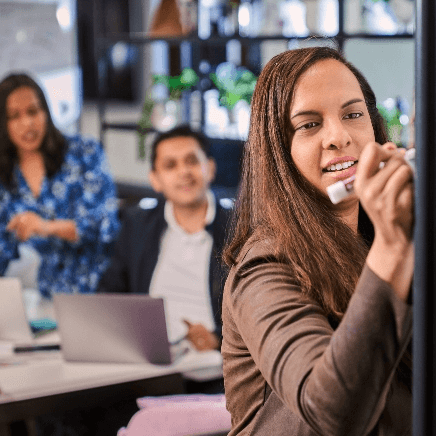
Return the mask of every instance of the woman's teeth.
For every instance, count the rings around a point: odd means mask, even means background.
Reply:
[[[349,161],[345,162],[334,164],[326,168],[327,173],[328,172],[331,172],[343,170],[348,168],[354,165],[356,163],[353,161]]]

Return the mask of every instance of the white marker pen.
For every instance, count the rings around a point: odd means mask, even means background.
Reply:
[[[354,192],[353,186],[355,178],[355,174],[346,179],[335,183],[327,187],[327,192],[329,197],[333,204],[337,204]],[[413,172],[415,172],[415,149],[413,148],[407,150],[404,156],[405,159],[413,169]],[[380,165],[381,169],[384,165],[383,161]]]

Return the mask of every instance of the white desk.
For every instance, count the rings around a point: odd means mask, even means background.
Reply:
[[[13,357],[9,366],[0,366],[0,423],[8,423],[19,420],[31,418],[48,412],[63,411],[79,407],[90,407],[128,398],[150,395],[163,395],[183,392],[183,373],[198,380],[217,378],[221,376],[221,355],[217,352],[190,352],[175,363],[170,365],[134,364],[111,364],[64,362],[61,352],[51,351],[52,352],[22,353]]]
[[[109,405],[113,403],[149,395],[161,395],[183,393],[183,376],[198,381],[217,379],[222,376],[222,362],[220,353],[216,351],[201,353],[192,350],[171,365],[136,364],[114,364],[65,362],[60,351],[21,353],[8,357],[0,355],[0,433],[11,422],[30,419],[43,414],[61,412],[74,409]],[[26,312],[29,319],[54,316],[53,308],[50,302],[41,299],[35,291],[27,290],[24,294]],[[40,344],[61,342],[56,333],[51,333],[34,340]]]

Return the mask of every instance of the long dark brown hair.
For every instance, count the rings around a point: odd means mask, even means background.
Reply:
[[[224,260],[230,266],[235,264],[238,254],[248,239],[274,241],[274,254],[282,261],[290,265],[303,291],[317,300],[331,319],[339,321],[345,311],[360,274],[371,243],[353,232],[335,213],[328,198],[301,175],[291,157],[290,146],[293,132],[290,120],[290,109],[297,79],[316,62],[326,59],[334,59],[344,64],[355,76],[361,87],[373,126],[376,141],[383,144],[388,140],[383,119],[377,109],[375,96],[364,76],[335,49],[326,47],[314,47],[286,51],[272,58],[264,68],[259,78],[253,95],[249,136],[244,149],[242,176],[230,238],[224,251]],[[372,225],[362,210],[359,216],[359,230],[371,235]]]
[[[19,73],[15,74],[11,74],[4,78],[0,84],[0,181],[9,189],[13,189],[16,184],[13,178],[13,172],[15,164],[18,163],[18,155],[15,146],[10,139],[7,127],[7,113],[6,109],[7,99],[12,92],[20,88],[26,87],[34,90],[47,117],[46,128],[46,133],[40,148],[44,161],[46,172],[48,177],[53,176],[60,168],[63,162],[67,144],[65,137],[62,134],[54,125],[44,93],[39,85],[27,74]]]

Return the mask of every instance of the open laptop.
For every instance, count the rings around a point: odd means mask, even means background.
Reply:
[[[28,314],[26,310],[21,281],[19,278],[5,277],[0,277],[0,341],[6,341],[11,342],[15,347],[41,345],[47,339],[48,341],[46,345],[51,341],[58,342],[56,337],[48,336],[43,340],[41,334],[54,331],[56,327],[56,323],[54,319],[44,317],[39,319],[29,319]]]
[[[31,343],[34,338],[30,325],[27,318],[22,295],[21,281],[17,278],[1,277],[0,280],[0,340],[12,341],[16,343]]]
[[[62,353],[66,361],[108,362],[125,363],[140,363],[147,362],[155,364],[170,364],[173,360],[169,344],[165,317],[164,302],[162,298],[154,298],[147,295],[127,294],[68,294],[58,293],[53,296],[55,311],[61,342]]]

